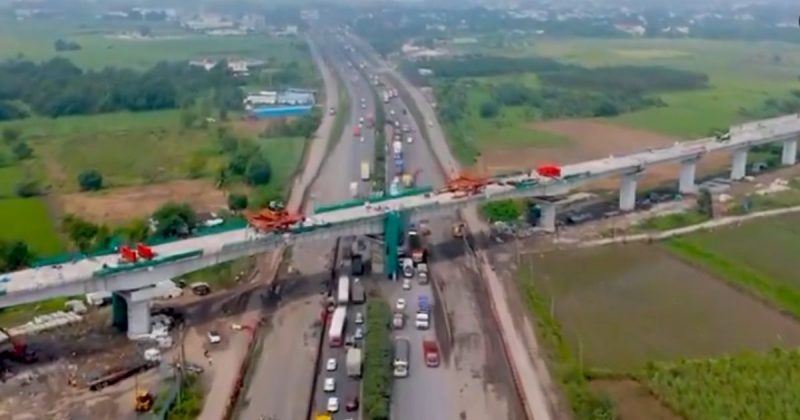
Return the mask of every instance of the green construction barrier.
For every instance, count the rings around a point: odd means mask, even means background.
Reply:
[[[416,187],[414,188],[410,188],[403,191],[396,195],[384,195],[370,200],[371,203],[378,203],[390,200],[406,197],[420,195],[433,192],[433,187]]]
[[[313,213],[317,214],[324,213],[339,210],[356,207],[363,205],[367,201],[363,199],[354,199],[350,200],[326,205],[316,206]]]
[[[386,215],[384,222],[384,239],[385,251],[384,272],[389,277],[396,276],[398,269],[399,249],[402,238],[402,218],[400,212],[391,212]]]
[[[204,250],[200,249],[201,250],[196,250],[163,256],[158,256],[151,260],[145,260],[130,264],[124,264],[111,267],[108,267],[97,270],[93,273],[93,277],[103,277],[129,271],[132,271],[144,268],[156,266],[160,264],[176,261],[189,258],[201,256]]]

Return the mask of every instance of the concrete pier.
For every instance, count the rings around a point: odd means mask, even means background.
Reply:
[[[692,159],[681,162],[679,182],[679,192],[683,194],[692,194],[696,192],[697,188],[695,182],[697,159]]]
[[[782,164],[788,166],[794,165],[796,163],[797,155],[797,144],[798,140],[796,139],[794,140],[788,140],[783,142],[782,157]]]
[[[637,181],[639,177],[639,172],[634,174],[623,175],[621,182],[619,198],[619,208],[623,211],[629,211],[635,208],[636,195]]]
[[[555,203],[543,202],[537,204],[540,208],[539,227],[548,232],[555,232],[556,224],[556,217],[557,207]]]
[[[733,152],[731,172],[730,176],[731,180],[740,180],[744,178],[746,174],[747,157],[748,151],[747,149],[738,149]]]

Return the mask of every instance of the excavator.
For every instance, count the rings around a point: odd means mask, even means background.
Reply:
[[[0,328],[0,334],[5,335],[12,347],[10,351],[6,350],[0,351],[0,368],[1,368],[3,360],[9,360],[21,363],[34,363],[37,359],[35,353],[29,350],[24,338],[13,335],[4,328]]]
[[[152,394],[148,391],[144,389],[138,389],[137,387],[135,398],[135,411],[138,413],[142,413],[147,412],[151,410],[154,404],[154,398]]]
[[[291,213],[285,210],[280,210],[265,209],[252,213],[246,215],[249,224],[258,231],[265,232],[280,232],[285,231],[305,220],[304,216],[300,214]]]

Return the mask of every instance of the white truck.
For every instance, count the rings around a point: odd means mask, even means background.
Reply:
[[[356,182],[351,182],[349,186],[349,189],[351,197],[356,198],[358,194],[358,183]]]
[[[416,268],[419,284],[426,284],[429,282],[428,275],[428,268],[427,263],[419,263]]]
[[[346,367],[347,375],[352,378],[356,378],[361,377],[362,371],[362,353],[361,349],[353,347],[349,347],[347,351],[346,356]]]
[[[361,162],[360,173],[362,182],[363,181],[369,181],[370,177],[370,169],[369,162],[365,160]]]
[[[420,330],[427,330],[430,326],[430,315],[425,312],[417,312],[415,316],[415,327]]]
[[[394,350],[393,371],[393,376],[399,378],[408,376],[409,372],[410,343],[408,339],[400,337],[395,340]]]
[[[396,140],[392,142],[392,151],[393,155],[397,156],[402,154],[403,149],[403,145],[401,141]]]

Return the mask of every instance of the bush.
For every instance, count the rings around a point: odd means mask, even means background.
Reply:
[[[8,241],[0,239],[0,272],[4,272],[13,271],[28,266],[32,261],[34,256],[25,242],[19,241]]]
[[[2,131],[2,137],[5,144],[12,144],[16,142],[20,138],[21,134],[21,130],[15,127],[4,127]]]
[[[522,215],[524,206],[521,202],[510,200],[501,200],[487,203],[482,206],[482,211],[487,220],[491,222],[499,221],[508,222],[518,220]]]
[[[364,342],[364,346],[363,409],[367,419],[374,420],[385,420],[389,418],[390,410],[391,376],[392,346],[389,328],[392,316],[390,307],[385,301],[374,299],[367,302],[366,315],[367,327]]]
[[[12,152],[18,160],[24,160],[29,158],[32,156],[33,152],[32,148],[24,141],[17,141],[12,147]]]
[[[248,163],[245,175],[248,183],[252,185],[261,185],[266,184],[271,180],[272,170],[270,164],[267,160],[257,154]]]
[[[19,197],[26,198],[37,196],[41,194],[41,190],[38,182],[34,180],[25,180],[18,182],[15,188],[15,192]]]
[[[496,102],[492,101],[487,101],[481,104],[479,112],[481,117],[486,119],[493,118],[499,114],[500,108]]]
[[[247,195],[243,194],[230,194],[227,199],[229,210],[236,211],[246,209],[248,206],[248,199]]]
[[[78,181],[81,191],[95,191],[100,190],[103,186],[103,177],[97,170],[91,169],[82,171],[78,176]]]
[[[157,222],[156,235],[163,237],[179,237],[189,235],[196,226],[197,222],[196,214],[188,203],[166,203],[153,214],[153,219]]]

